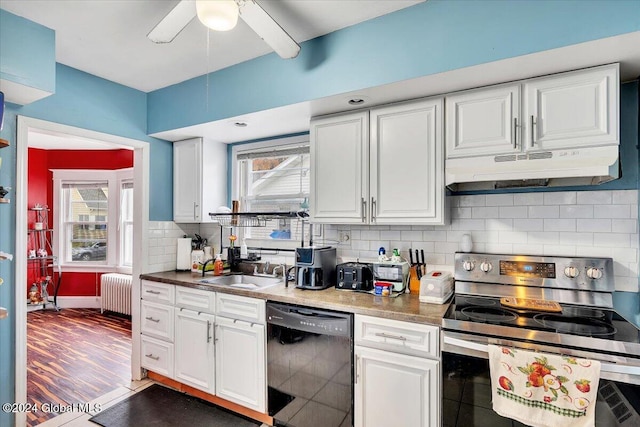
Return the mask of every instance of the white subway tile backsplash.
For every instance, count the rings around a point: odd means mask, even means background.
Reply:
[[[577,197],[575,192],[551,192],[549,193],[544,193],[543,197],[543,201],[544,205],[572,205],[576,204]]]
[[[380,236],[379,236],[381,240],[400,240],[401,238],[401,233],[402,232],[398,231],[385,230],[380,232]]]
[[[598,205],[594,206],[594,218],[622,218],[620,219],[630,218],[631,214],[631,207],[629,204],[623,205],[615,205]]]
[[[450,215],[451,213],[451,218],[452,220],[464,218],[471,218],[472,216],[472,208],[468,207],[454,207],[456,208],[451,208]]]
[[[549,245],[545,244],[543,247],[543,255],[554,256],[576,256],[576,246],[568,245]]]
[[[612,191],[586,191],[582,192],[578,192],[576,204],[591,204],[595,205],[610,204],[612,203]]]
[[[527,243],[545,244],[559,244],[559,232],[528,232],[527,234],[528,238]]]
[[[417,231],[413,230],[415,231],[401,231],[401,235],[400,239],[404,241],[418,241],[422,240],[423,236],[423,232],[421,231]]]
[[[611,232],[612,228],[612,223],[611,219],[577,219],[577,232],[598,232],[607,233]]]
[[[587,233],[565,232],[561,232],[559,236],[559,243],[562,245],[585,245],[592,246],[594,240],[593,233]]]
[[[532,205],[543,205],[544,199],[543,193],[520,193],[518,194],[514,194],[514,205],[521,205],[525,206]]]
[[[544,231],[576,231],[576,219],[544,219]]]
[[[528,218],[559,218],[559,206],[528,206]]]
[[[525,206],[505,206],[499,208],[499,218],[528,218],[528,208]]]
[[[612,248],[606,247],[577,246],[576,252],[576,256],[587,257],[596,257],[611,258]]]
[[[635,236],[627,233],[594,233],[593,246],[605,246],[614,248],[615,247],[623,247],[627,248],[631,247],[631,236]]]
[[[486,206],[510,206],[514,204],[514,198],[512,194],[490,194],[485,196],[485,202]]]
[[[566,206],[559,206],[559,210],[560,218],[594,218],[594,205],[568,205]]]
[[[485,219],[485,229],[493,231],[509,231],[513,230],[513,226],[514,220],[512,219],[500,218],[502,219]]]
[[[638,191],[632,190],[613,190],[612,193],[612,204],[621,204],[638,205]]]
[[[486,242],[485,247],[486,252],[493,253],[505,254],[509,254],[513,252],[513,246],[512,244],[502,243],[487,243]]]
[[[543,249],[544,245],[540,244],[513,244],[513,253],[529,255],[538,255],[543,253]]]
[[[527,243],[527,234],[523,232],[519,232],[501,231],[498,236],[498,243],[514,244],[518,244]],[[492,243],[490,241],[486,243]]]
[[[472,207],[472,218],[476,219],[495,218],[499,216],[499,207]]]
[[[633,292],[638,292],[639,285],[638,281],[638,277],[633,277],[615,276],[616,285],[615,283],[616,290],[620,291]]]
[[[361,239],[364,240],[376,240],[380,239],[380,231],[379,231],[375,229],[371,229],[367,230],[363,230],[361,233]]]
[[[467,196],[458,196],[458,206],[464,207],[486,206],[486,195],[469,195]]]
[[[612,257],[615,261],[620,262],[633,262],[638,263],[638,250],[631,248],[612,248]]]
[[[485,230],[485,219],[461,219],[451,224],[452,229],[463,230],[468,230],[472,231],[475,230]]]
[[[426,241],[440,242],[447,241],[447,232],[443,230],[439,231],[427,231],[423,232],[423,240]]]
[[[522,231],[544,231],[544,219],[513,219],[513,230]]]

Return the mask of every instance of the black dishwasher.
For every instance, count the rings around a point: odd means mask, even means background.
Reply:
[[[269,415],[273,417],[275,426],[307,427],[349,427],[353,425],[353,315],[351,314],[300,306],[276,303],[267,303],[267,361],[268,407]]]

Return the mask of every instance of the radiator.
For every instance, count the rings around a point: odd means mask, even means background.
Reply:
[[[132,276],[130,275],[115,273],[109,273],[101,275],[101,314],[106,310],[127,315],[131,315],[131,300]]]

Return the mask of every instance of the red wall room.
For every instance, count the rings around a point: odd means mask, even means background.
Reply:
[[[48,150],[28,148],[28,207],[31,208],[37,204],[46,205],[50,208],[48,219],[50,227],[53,223],[53,176],[52,169],[92,169],[113,170],[133,167],[133,151],[124,149],[112,150]],[[103,272],[71,272],[63,270],[61,285],[57,296],[98,296],[100,291],[100,277]],[[29,268],[27,275],[26,294],[37,277],[37,271]],[[32,230],[35,219],[31,210],[27,213],[28,227]]]

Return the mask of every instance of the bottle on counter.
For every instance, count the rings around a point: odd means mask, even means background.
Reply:
[[[214,276],[218,276],[223,274],[224,266],[224,264],[221,258],[221,254],[217,254],[214,263]]]
[[[243,237],[240,254],[241,258],[247,258],[248,254],[248,249],[246,243],[246,241]]]

